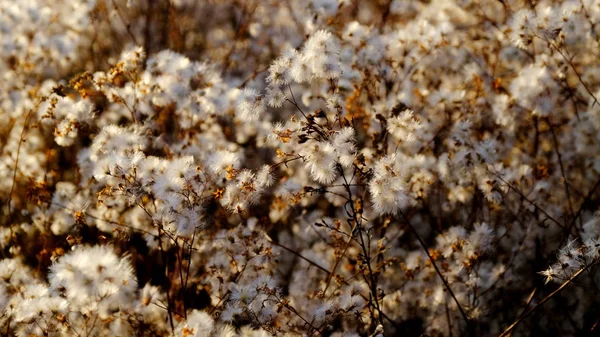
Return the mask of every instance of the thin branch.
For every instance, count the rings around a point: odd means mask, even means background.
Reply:
[[[474,331],[467,315],[451,288],[449,284],[437,266],[432,256],[430,255],[429,250],[426,244],[417,232],[412,225],[410,221],[402,210],[399,211],[407,225],[411,230],[417,239],[421,246],[425,252],[433,267],[456,304],[467,326],[469,336],[475,336]]]
[[[587,194],[573,218],[570,224],[569,223],[569,228],[570,228],[574,225],[576,221],[580,216],[583,210],[585,205],[591,198],[596,191],[600,186],[600,179],[598,179],[593,187]]]
[[[327,273],[329,273],[329,270],[323,267],[317,263],[305,257],[299,253],[294,250],[276,242],[265,233],[266,234],[264,234],[267,240],[268,241],[272,244],[281,248],[304,260],[310,264]]]
[[[24,140],[24,135],[27,128],[27,123],[31,114],[39,105],[40,101],[38,101],[34,107],[28,111],[25,117],[25,122],[24,120],[23,128],[21,132],[19,142],[17,148],[15,163],[15,168],[13,174],[11,188],[9,193],[7,205],[8,211],[7,213],[9,222],[10,222],[12,209],[12,198],[16,184],[16,179],[18,168],[18,164],[20,157],[21,148]],[[7,224],[10,225],[10,223]]]
[[[533,206],[538,210],[544,214],[547,218],[556,224],[561,228],[563,229],[565,228],[560,222],[555,219],[544,210],[535,203],[526,197],[523,192],[522,192],[517,188],[512,185],[501,177],[499,173],[493,172],[488,169],[488,171],[495,175],[497,177],[512,190],[518,194],[526,201]]]
[[[514,322],[501,334],[498,336],[501,337],[508,336],[510,332],[516,328],[524,319],[535,311],[554,296],[557,294],[573,281],[576,277],[586,270],[591,264],[578,271],[574,274],[567,280],[561,284],[562,285],[543,299],[537,304],[529,310],[524,313]]]
[[[571,200],[571,196],[568,182],[564,167],[561,153],[560,153],[558,140],[553,125],[548,117],[547,121],[551,131],[553,138],[554,145],[558,160],[562,176],[569,207],[569,211],[572,218],[574,215],[574,210],[573,205]],[[571,230],[570,226],[566,228],[567,236]]]
[[[137,47],[138,46],[140,45],[137,40],[135,36],[131,30],[131,24],[127,23],[120,10],[120,9],[116,3],[115,0],[111,0],[113,7],[113,8],[116,12],[122,24],[124,25],[129,36]]]

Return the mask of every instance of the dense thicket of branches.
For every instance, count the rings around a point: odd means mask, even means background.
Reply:
[[[419,0],[155,0],[0,0],[0,332],[3,336],[335,336],[580,336],[597,334],[599,321],[600,199],[600,3],[596,0]]]

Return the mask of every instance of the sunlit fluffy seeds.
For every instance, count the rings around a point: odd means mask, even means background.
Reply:
[[[342,0],[277,1],[219,1],[33,0],[0,2],[0,332],[13,336],[284,336],[380,337],[406,334],[446,336],[521,334],[526,330],[562,335],[594,330],[600,241],[598,205],[600,102],[596,27],[600,17],[596,1],[467,1],[450,0],[361,2]],[[533,314],[521,322],[525,301]]]

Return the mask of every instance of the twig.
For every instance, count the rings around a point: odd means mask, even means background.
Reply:
[[[535,203],[527,198],[519,189],[515,187],[505,180],[499,174],[488,169],[488,171],[495,175],[497,177],[512,190],[518,194],[526,201],[540,211],[550,220],[556,224],[561,228],[564,229],[565,227],[559,222],[551,216],[545,210],[540,207]]]
[[[565,188],[566,197],[568,202],[569,212],[573,220],[567,225],[566,220],[565,221],[565,225],[568,226],[564,229],[565,235],[564,241],[568,240],[571,233],[572,229],[576,222],[574,213],[575,214],[571,197],[568,180],[566,175],[562,158],[559,148],[559,144],[554,127],[549,118],[546,119],[553,137],[553,141],[555,149],[558,159],[559,165]]]
[[[288,87],[292,100],[290,100],[286,98],[286,100],[296,107],[303,116],[304,118],[308,120],[307,116],[306,115],[302,109],[299,106],[296,100],[292,90],[290,84],[288,84]]]
[[[407,225],[411,230],[417,239],[421,246],[425,252],[433,267],[456,304],[462,316],[466,323],[469,336],[475,336],[474,331],[467,315],[460,303],[456,297],[449,284],[437,266],[432,256],[430,255],[429,250],[426,244],[417,232],[412,225],[410,221],[402,210],[399,211]]]
[[[131,30],[131,24],[127,23],[120,10],[120,9],[116,3],[115,0],[111,0],[113,7],[113,8],[116,12],[122,24],[124,25],[129,36],[137,47],[138,46],[140,45],[137,41],[136,37],[135,36]]]
[[[344,181],[344,186],[348,194],[348,202],[351,208],[351,214],[354,225],[350,237],[351,239],[354,232],[355,227],[358,231],[360,241],[360,244],[368,270],[368,281],[365,276],[365,281],[370,284],[371,292],[373,299],[375,302],[375,307],[377,311],[380,324],[383,325],[383,317],[381,308],[379,302],[379,297],[377,289],[377,281],[371,265],[370,252],[370,244],[365,244],[365,242],[362,234],[363,230],[362,225],[362,216],[359,215],[354,204],[352,190],[349,185],[354,177],[354,175],[349,183],[340,164],[337,167]],[[366,233],[368,237],[370,234]]]
[[[163,258],[163,261],[162,261],[167,269],[165,272],[168,278],[168,268],[166,253],[162,245],[162,239],[161,230],[162,226],[159,224],[157,224],[158,236],[158,243],[159,249]],[[174,334],[175,332],[174,324],[173,320],[173,316],[171,307],[172,303],[170,293],[170,285],[168,290],[167,288],[166,294],[167,300],[167,311],[170,325],[172,333]]]
[[[299,253],[294,250],[276,242],[265,233],[266,234],[264,234],[267,240],[268,241],[272,244],[281,248],[282,248],[298,257],[304,260],[310,264],[327,273],[329,273],[329,270],[323,267],[317,263],[305,257]]]
[[[549,300],[563,289],[575,279],[579,275],[587,269],[591,265],[588,265],[578,271],[574,274],[567,280],[561,284],[561,286],[547,296],[532,308],[524,313],[503,332],[499,337],[503,337],[508,335],[512,330],[516,328],[519,323],[520,323],[528,316],[538,309],[542,305]]]
[[[548,117],[547,122],[553,136],[553,140],[559,163],[559,165],[564,182],[566,195],[568,200],[569,210],[572,217],[574,216],[574,212],[573,205],[571,199],[570,190],[565,171],[561,154],[559,150],[559,145],[557,137],[553,125]],[[567,233],[571,231],[570,227],[567,228]]]
[[[40,101],[38,101],[33,108],[29,110],[25,117],[25,122],[24,120],[23,128],[20,135],[15,162],[15,168],[13,174],[11,188],[9,193],[7,206],[8,210],[7,214],[8,216],[8,222],[10,222],[12,209],[11,208],[12,201],[12,197],[16,183],[16,177],[18,169],[18,164],[20,156],[20,152],[22,144],[24,140],[24,135],[27,128],[27,123],[31,114],[39,105]],[[10,225],[10,223],[7,224]]]
[[[574,225],[576,221],[580,216],[583,210],[585,205],[591,198],[600,185],[600,180],[599,178],[593,187],[587,194],[578,210],[574,216],[570,224],[569,223],[569,228],[570,228]]]

